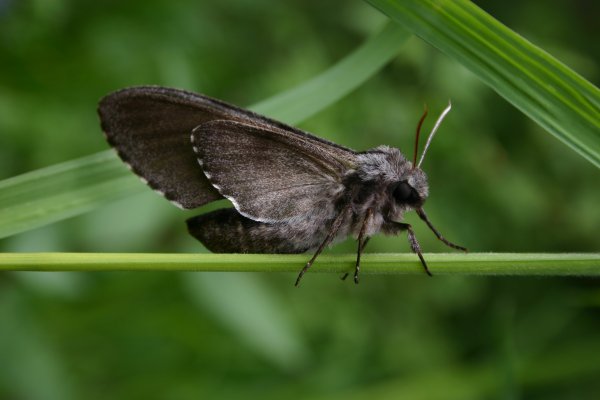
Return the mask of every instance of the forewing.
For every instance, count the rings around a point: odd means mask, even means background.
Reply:
[[[198,166],[190,141],[190,136],[193,129],[202,123],[218,119],[242,121],[285,129],[295,130],[278,122],[221,101],[197,94],[180,90],[160,87],[144,86],[120,90],[105,97],[100,102],[98,110],[102,126],[108,141],[116,150],[121,159],[130,166],[133,171],[147,182],[149,186],[163,194],[167,198],[183,208],[195,208],[222,197],[208,181]]]
[[[273,222],[288,220],[295,217],[308,215],[315,207],[327,207],[343,190],[342,179],[346,171],[355,167],[357,154],[351,150],[334,145],[305,133],[289,129],[281,129],[272,125],[249,124],[235,121],[211,121],[198,126],[192,134],[193,148],[205,174],[222,195],[230,199],[241,214],[256,221]]]
[[[223,113],[219,113],[207,99],[182,91],[153,87],[128,88],[111,94],[101,100],[98,110],[102,127],[108,141],[116,150],[122,160],[151,187],[182,208],[194,208],[221,197],[208,181],[197,164],[190,142],[190,135],[193,128],[204,122],[217,118],[223,118]]]

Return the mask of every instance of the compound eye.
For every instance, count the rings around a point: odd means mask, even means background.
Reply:
[[[413,190],[411,186],[405,181],[401,181],[403,182],[399,182],[394,190],[393,195],[397,202],[400,203],[407,203],[411,199]]]

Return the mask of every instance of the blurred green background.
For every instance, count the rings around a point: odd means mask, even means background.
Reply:
[[[293,398],[600,399],[600,285],[592,279],[389,276],[364,275],[361,285],[338,281],[335,275],[308,273],[300,289],[293,288],[293,274],[139,273],[5,273],[0,275],[0,399],[85,399]],[[383,25],[385,18],[363,2],[321,1],[133,1],[0,0],[0,179],[107,149],[94,111],[99,98],[112,90],[137,84],[156,84],[198,91],[242,106],[252,104],[306,81],[338,61]],[[423,167],[430,177],[431,195],[426,207],[433,222],[450,239],[477,252],[599,252],[599,171],[530,121],[464,69],[415,37],[405,43],[392,63],[350,95],[301,125],[304,130],[360,150],[386,143],[411,152],[415,125],[426,101],[436,115],[451,97],[454,107],[435,140]],[[202,246],[187,236],[183,221],[195,212],[182,212],[149,190],[82,216],[1,240],[0,251],[167,252],[203,252]],[[477,1],[481,7],[597,84],[599,79],[598,3],[590,1]],[[367,252],[408,251],[407,239],[376,237],[368,244]],[[447,251],[413,215],[408,216],[425,251]],[[354,253],[354,242],[348,241],[328,250],[333,253]]]

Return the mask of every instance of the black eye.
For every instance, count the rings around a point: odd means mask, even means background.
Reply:
[[[405,181],[402,181],[397,184],[393,192],[393,196],[398,203],[416,203],[419,199],[419,197],[415,190]]]

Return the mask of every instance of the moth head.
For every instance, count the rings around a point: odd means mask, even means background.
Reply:
[[[420,208],[428,197],[428,183],[426,174],[419,168],[409,170],[407,175],[403,177],[400,181],[393,183],[390,188],[392,196],[397,205],[403,208],[409,208],[413,209]]]
[[[426,175],[420,167],[423,161],[432,139],[444,118],[451,109],[451,104],[449,101],[448,105],[437,120],[434,127],[429,135],[418,163],[417,160],[419,138],[422,125],[428,113],[427,105],[417,125],[412,166],[407,173],[400,181],[394,183],[391,187],[392,195],[397,205],[403,206],[407,208],[420,209],[428,195],[428,184]]]

